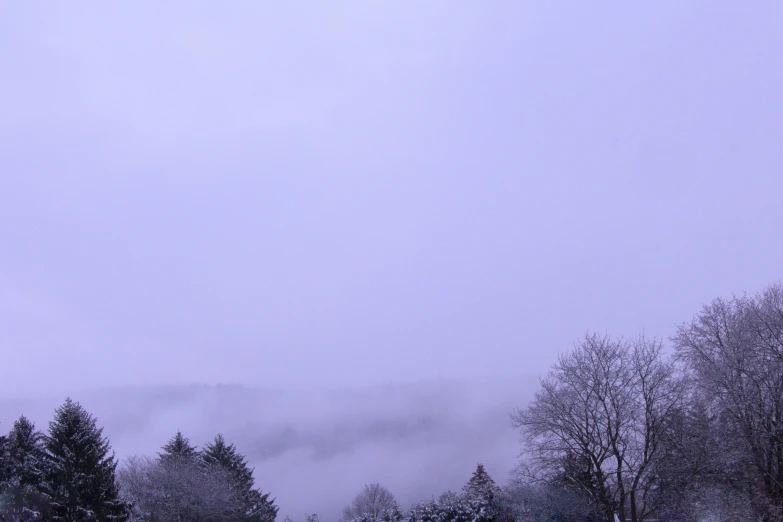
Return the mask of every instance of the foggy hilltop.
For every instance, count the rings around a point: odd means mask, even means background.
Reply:
[[[366,2],[207,2],[3,2],[0,7],[0,512],[2,522],[666,522],[731,520],[783,522],[783,146],[783,2],[720,0],[676,2]]]
[[[271,493],[280,509],[278,520],[288,516],[300,521],[305,513],[317,513],[325,520],[338,520],[341,510],[366,483],[379,482],[391,490],[403,506],[432,498],[447,490],[459,490],[480,461],[494,477],[503,482],[517,462],[520,435],[510,426],[509,415],[514,408],[526,405],[539,382],[533,375],[490,381],[438,380],[359,387],[289,391],[234,385],[135,386],[96,388],[73,392],[71,396],[96,417],[122,463],[132,454],[154,455],[179,429],[193,444],[202,445],[221,431],[250,461],[258,487]],[[0,431],[5,432],[22,413],[35,423],[37,428],[45,430],[55,408],[60,405],[65,397],[48,393],[0,398]]]

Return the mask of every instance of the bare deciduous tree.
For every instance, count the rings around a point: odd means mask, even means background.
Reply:
[[[354,519],[363,518],[368,518],[372,520],[380,520],[384,515],[388,515],[399,511],[399,507],[392,493],[386,488],[377,483],[373,483],[365,486],[361,492],[354,498],[351,504],[343,509],[343,515],[341,521],[346,522]]]
[[[512,414],[512,424],[521,430],[524,444],[521,475],[549,484],[565,484],[580,491],[612,521],[616,513],[621,520],[641,521],[658,507],[655,496],[651,494],[657,478],[657,466],[663,455],[663,435],[667,421],[680,405],[685,392],[683,380],[677,378],[674,365],[662,357],[662,343],[642,337],[633,342],[588,334],[571,352],[561,357],[547,378],[542,380],[541,388],[529,406]]]
[[[237,490],[231,487],[230,476],[222,470],[214,467],[205,469],[196,463],[183,459],[170,459],[163,461],[146,457],[130,457],[119,472],[119,479],[122,496],[132,504],[135,520],[154,522],[177,522],[185,520],[196,522],[227,522],[241,519],[244,511],[241,496]]]
[[[706,306],[691,322],[681,325],[673,339],[679,355],[688,365],[713,415],[721,419],[722,437],[734,446],[727,456],[733,458],[724,465],[740,478],[736,491],[744,491],[747,499],[754,504],[758,515],[770,521],[783,516],[783,286],[776,283],[753,297],[734,297],[730,300],[716,299]]]

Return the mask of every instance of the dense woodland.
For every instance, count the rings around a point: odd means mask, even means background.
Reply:
[[[402,508],[389,490],[379,484],[369,484],[345,505],[341,522],[458,522],[619,521],[783,520],[783,284],[773,284],[756,295],[712,300],[690,321],[680,325],[670,339],[673,350],[665,350],[663,340],[588,334],[558,360],[529,404],[511,413],[511,426],[521,434],[522,449],[519,464],[505,485],[499,487],[480,463],[460,492],[444,492],[434,499]],[[177,431],[156,456],[133,456],[119,463],[95,418],[77,402],[67,399],[55,412],[45,435],[23,416],[16,420],[7,436],[0,436],[0,521],[60,520],[65,521],[275,521],[278,511],[273,497],[257,488],[246,458],[219,433],[199,449]],[[303,522],[318,522],[318,514],[303,514]]]

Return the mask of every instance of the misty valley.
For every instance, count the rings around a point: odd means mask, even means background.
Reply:
[[[560,355],[548,375],[539,380],[528,377],[480,382],[445,380],[334,390],[287,391],[230,385],[105,388],[81,391],[79,401],[45,395],[4,399],[0,404],[0,419],[11,430],[0,438],[0,521],[68,520],[318,522],[467,522],[780,520],[783,516],[783,315],[783,285],[777,283],[756,294],[714,299],[673,332],[666,345],[662,339],[589,333]]]
[[[518,449],[517,436],[509,429],[508,414],[515,404],[514,396],[532,396],[535,378],[489,382],[438,381],[338,390],[286,391],[252,388],[236,385],[203,386],[129,387],[86,390],[72,396],[97,418],[119,459],[118,478],[128,457],[157,455],[178,430],[194,445],[203,446],[220,433],[247,459],[257,485],[271,496],[280,510],[277,519],[303,520],[304,513],[317,513],[323,521],[340,519],[345,504],[368,483],[381,482],[402,502],[427,500],[431,489],[459,489],[480,460],[494,473],[507,474]],[[6,432],[20,414],[34,421],[37,427],[45,427],[63,398],[52,396],[0,399],[0,427]]]

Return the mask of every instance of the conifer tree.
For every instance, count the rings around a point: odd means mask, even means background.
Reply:
[[[258,522],[274,522],[279,508],[274,505],[274,499],[269,500],[269,493],[262,494],[260,490],[254,488],[253,469],[249,467],[245,457],[237,451],[235,445],[226,443],[222,434],[218,434],[212,442],[206,444],[201,456],[203,467],[217,467],[227,472],[232,482],[232,487],[236,488],[239,493],[244,505],[244,520]]]
[[[0,503],[0,520],[30,521],[43,520],[50,516],[50,502],[43,490],[45,478],[45,453],[43,449],[43,434],[35,430],[35,425],[22,415],[14,424],[8,436],[0,442]]]
[[[167,444],[162,447],[163,453],[159,453],[159,457],[162,462],[174,458],[179,459],[194,460],[198,458],[198,452],[196,447],[191,445],[189,439],[183,436],[180,430],[178,430],[175,436],[170,439]]]
[[[251,488],[253,483],[252,472],[248,467],[244,457],[238,454],[234,444],[227,444],[222,434],[218,434],[212,442],[206,444],[202,453],[202,460],[205,466],[218,466],[231,473],[238,486],[246,488]]]
[[[8,438],[4,435],[0,435],[0,491],[2,491],[11,477],[11,466],[10,447]]]
[[[44,463],[45,465],[44,435],[35,429],[35,425],[22,415],[14,424],[7,438],[7,444],[12,476],[15,483],[22,487],[29,487],[40,489],[45,477]]]
[[[97,428],[96,421],[79,403],[68,398],[55,412],[54,420],[49,423],[49,433],[45,440],[46,470],[46,489],[51,499],[53,512],[49,520],[76,521],[110,521],[127,520],[126,507],[119,499],[117,483],[115,479],[116,461],[107,438],[102,435],[103,428]]]
[[[468,511],[473,514],[471,519],[475,522],[495,520],[501,515],[497,501],[501,491],[486,471],[483,465],[479,463],[475,471],[463,489],[463,493],[466,502],[469,507]]]
[[[476,469],[466,485],[464,486],[463,491],[467,498],[471,498],[482,499],[490,501],[494,498],[499,491],[498,487],[486,471],[483,465],[479,463]]]

